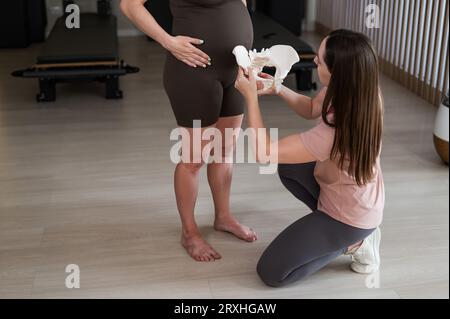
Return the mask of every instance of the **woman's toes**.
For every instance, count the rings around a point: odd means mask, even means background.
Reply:
[[[214,253],[211,253],[208,255],[209,261],[214,262],[216,259],[213,254]]]
[[[253,242],[257,240],[257,236],[255,232],[251,229],[249,229],[246,233],[245,241],[246,239],[246,241]]]
[[[210,262],[219,259],[215,256],[221,257],[220,256],[201,236],[194,236],[192,237],[182,237],[181,241],[183,246],[189,254],[193,259],[199,262]]]
[[[251,229],[250,228],[251,235],[249,236],[251,241],[256,241],[258,238],[256,232]]]
[[[205,250],[202,254],[206,262],[209,262],[214,261],[214,257],[212,256],[211,249],[209,248],[207,249],[205,249]]]
[[[214,260],[219,259],[220,259],[220,255],[216,252],[218,251],[213,250],[215,249],[211,247],[211,251],[210,249],[209,254]]]
[[[211,261],[215,261],[217,259],[216,256],[217,255],[213,248],[210,248],[209,252],[208,250],[208,256],[210,260],[211,258]]]
[[[257,240],[257,236],[255,232],[253,230],[246,226],[241,224],[236,220],[231,220],[221,221],[217,221],[215,224],[215,228],[216,230],[228,232],[234,235],[240,239],[249,242],[253,242]]]

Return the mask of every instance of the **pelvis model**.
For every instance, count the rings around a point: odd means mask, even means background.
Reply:
[[[234,48],[233,53],[236,57],[237,64],[244,69],[252,68],[256,78],[264,84],[264,91],[274,85],[278,93],[280,91],[282,83],[291,70],[292,66],[300,61],[298,54],[292,46],[282,45],[276,45],[268,49],[263,49],[260,53],[255,50],[249,51],[243,46],[238,46]],[[262,71],[264,67],[275,67],[276,71],[274,79],[265,79],[258,76],[258,74]]]

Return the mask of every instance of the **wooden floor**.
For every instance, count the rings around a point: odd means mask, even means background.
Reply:
[[[310,211],[283,188],[276,176],[259,174],[256,165],[236,165],[231,206],[238,218],[258,231],[261,240],[253,244],[244,243],[226,234],[214,232],[211,227],[213,216],[211,197],[203,171],[196,215],[204,235],[224,257],[222,261],[201,265],[189,259],[179,244],[179,221],[172,189],[173,165],[169,159],[170,142],[169,133],[176,126],[171,109],[163,89],[161,75],[165,52],[143,38],[123,38],[121,42],[122,56],[130,63],[141,67],[141,73],[123,78],[122,83],[126,98],[120,101],[103,100],[103,85],[90,83],[59,85],[57,103],[39,104],[34,103],[37,86],[36,81],[11,78],[9,72],[33,64],[39,45],[26,50],[0,50],[0,298],[8,298],[101,298],[416,298],[449,298],[449,170],[436,155],[431,141],[435,108],[384,76],[382,82],[386,103],[386,129],[382,161],[387,195],[381,252],[383,268],[374,278],[349,272],[349,258],[343,257],[301,283],[282,289],[272,289],[263,285],[256,275],[255,266],[263,250],[280,231]],[[265,98],[263,104],[266,125],[280,128],[281,136],[310,128],[314,123],[294,117],[292,112],[276,98]],[[65,288],[65,266],[76,263],[81,269],[81,289]],[[311,41],[317,46],[317,38],[309,34]],[[367,288],[378,281],[379,289]],[[291,76],[286,84],[293,85]]]

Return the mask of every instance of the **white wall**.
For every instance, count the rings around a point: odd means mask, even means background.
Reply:
[[[433,104],[439,105],[441,93],[448,91],[449,78],[448,57],[449,31],[448,9],[450,4],[447,0],[377,0],[380,17],[380,28],[369,28],[366,23],[367,14],[365,10],[375,0],[316,0],[317,12],[317,21],[328,29],[346,28],[365,33],[371,39],[378,51],[381,61],[382,70],[390,76]]]
[[[315,29],[316,15],[316,0],[307,0],[306,7],[306,17],[304,27],[306,31],[314,31]]]

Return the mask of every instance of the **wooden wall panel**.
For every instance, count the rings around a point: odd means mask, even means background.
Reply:
[[[449,80],[448,38],[449,34],[449,5],[447,0],[317,0],[317,31],[325,35],[332,30],[340,28],[345,28],[364,33],[372,40],[380,57],[381,71],[402,84],[434,105],[439,105],[443,92],[448,92]],[[371,4],[376,4],[380,10],[380,29],[368,28],[366,24],[366,7]]]

